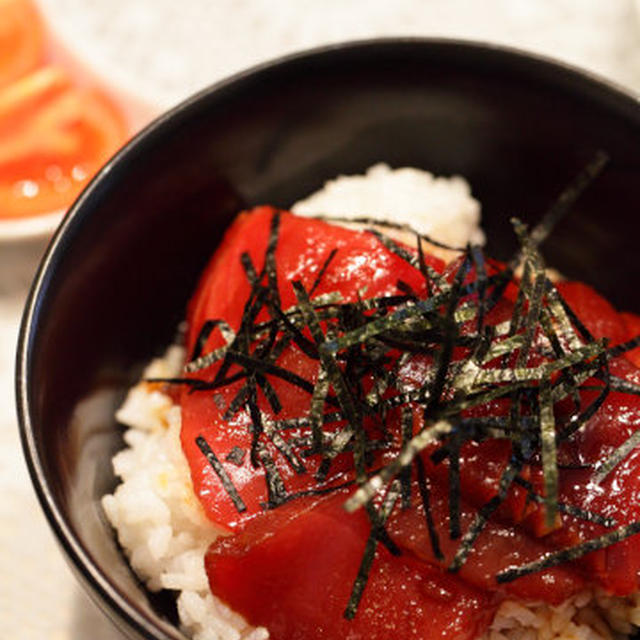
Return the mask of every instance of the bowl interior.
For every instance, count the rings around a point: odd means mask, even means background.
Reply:
[[[637,203],[640,199],[640,111],[634,99],[571,70],[512,52],[467,44],[432,41],[385,41],[330,48],[261,68],[200,94],[148,128],[98,176],[72,209],[50,249],[34,287],[23,326],[18,369],[18,393],[24,441],[34,480],[47,514],[74,567],[101,605],[131,637],[176,638],[169,607],[150,600],[132,576],[98,507],[99,497],[115,486],[109,458],[123,443],[112,413],[147,361],[171,342],[198,275],[234,214],[243,207],[265,202],[286,207],[337,174],[360,172],[375,162],[422,167],[441,175],[464,174],[483,206],[483,222],[492,255],[505,258],[515,245],[509,219],[514,214],[529,222],[537,220],[576,173],[602,148],[612,157],[607,170],[580,199],[571,217],[561,224],[544,248],[549,263],[568,275],[592,283],[621,308],[640,311],[640,305],[630,285],[640,273],[640,263],[634,259]]]

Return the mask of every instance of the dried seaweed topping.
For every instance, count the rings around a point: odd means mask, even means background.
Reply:
[[[196,443],[211,465],[214,471],[218,476],[224,489],[233,503],[238,512],[242,512],[246,511],[246,506],[233,483],[222,465],[204,437],[198,436],[196,439]]]
[[[514,458],[507,467],[501,476],[497,493],[487,502],[481,507],[465,534],[450,566],[449,570],[454,572],[459,570],[464,563],[474,544],[480,534],[488,522],[491,516],[505,499],[508,491],[515,480],[522,467],[522,461],[516,458]]]
[[[510,568],[500,573],[496,577],[497,583],[507,583],[521,577],[575,560],[589,553],[615,544],[629,537],[640,533],[640,522],[633,522],[628,525],[622,526],[613,531],[571,547],[554,552],[546,553],[537,560],[526,564]]]
[[[558,525],[558,514],[610,529],[617,526],[612,518],[559,500],[559,484],[564,468],[560,452],[601,407],[611,391],[640,395],[640,386],[613,376],[608,369],[610,360],[640,345],[640,337],[611,349],[605,340],[596,340],[548,277],[539,247],[605,162],[605,154],[598,154],[531,231],[517,219],[512,220],[520,248],[505,266],[487,260],[479,246],[458,249],[460,257],[441,274],[425,262],[423,241],[442,246],[404,226],[363,218],[380,244],[419,273],[425,286],[421,292],[399,279],[396,293],[368,298],[364,289],[355,301],[344,301],[338,292],[317,294],[339,249],[329,251],[309,289],[301,282],[279,283],[276,258],[281,217],[273,216],[263,268],[259,273],[246,253],[240,258],[250,289],[239,328],[235,332],[221,319],[209,319],[201,328],[184,377],[170,381],[188,386],[191,392],[206,392],[241,382],[224,415],[229,419],[242,410],[251,417],[251,461],[264,471],[268,510],[304,496],[325,494],[354,484],[355,489],[344,504],[347,513],[364,507],[372,528],[344,615],[349,619],[355,616],[380,542],[393,553],[399,552],[385,525],[398,509],[422,508],[434,562],[445,562],[432,511],[430,481],[424,463],[448,465],[448,536],[459,543],[448,569],[458,571],[473,553],[476,542],[515,486],[527,493],[527,501],[541,509],[549,530]],[[479,507],[469,526],[463,527],[460,519],[462,450],[468,443],[498,438],[510,443],[511,458],[503,468],[493,497]],[[639,523],[632,523],[521,566],[511,567],[495,577],[503,583],[574,559],[640,532]],[[277,419],[283,403],[272,383],[276,378],[308,394],[308,413],[292,419]],[[637,432],[591,470],[593,483],[603,482],[640,442]],[[281,355],[292,344],[318,365],[317,379],[309,381],[278,363]],[[307,491],[288,493],[281,471],[284,464],[300,475],[314,472],[317,485]],[[197,441],[239,511],[244,505],[207,442]],[[419,385],[403,382],[402,369],[421,357],[431,363]],[[491,315],[512,282],[516,289],[510,318],[496,323]],[[344,481],[329,483],[337,456],[350,456],[352,475]],[[406,230],[417,241],[415,250],[386,235],[387,228]],[[284,310],[279,291],[280,286],[291,286],[298,303]],[[525,466],[541,469],[542,485],[535,486],[521,475]],[[218,362],[213,380],[197,378],[194,374]],[[219,331],[224,344],[207,352],[206,347],[214,331]],[[271,410],[268,414],[258,406],[257,393],[263,394]],[[225,460],[240,465],[244,456],[232,451]],[[556,404],[566,400],[574,409],[557,413]]]
[[[225,458],[225,460],[237,466],[242,466],[245,456],[246,452],[242,447],[234,446]]]
[[[563,502],[557,502],[557,507],[558,511],[566,514],[578,519],[595,523],[607,528],[612,528],[617,526],[617,522],[612,518],[592,511],[586,510],[571,504],[567,504]],[[541,503],[545,503],[545,498],[535,492],[532,483],[516,475],[513,482],[527,489],[527,499],[533,501]]]
[[[545,504],[545,511],[547,526],[552,529],[556,516],[558,497],[558,474],[556,440],[556,430],[550,378],[546,376],[541,380],[538,402],[539,402],[541,454],[544,478]]]
[[[633,433],[628,439],[617,448],[606,458],[598,462],[595,466],[594,472],[592,480],[595,484],[600,484],[613,470],[620,463],[640,444],[640,430]]]
[[[445,558],[441,550],[439,536],[436,529],[431,509],[430,490],[427,477],[425,473],[424,464],[421,457],[418,456],[413,460],[416,468],[417,481],[422,507],[425,515],[425,519],[433,555],[436,560],[443,562]]]
[[[384,524],[388,519],[392,512],[396,502],[401,492],[396,481],[391,486],[377,515],[376,521],[373,525],[365,546],[361,563],[352,590],[350,598],[344,613],[344,616],[348,621],[354,618],[368,580],[370,571],[374,560],[377,545],[384,533]]]
[[[533,230],[531,234],[531,240],[537,247],[546,239],[560,220],[565,217],[577,200],[585,190],[603,170],[609,161],[609,155],[600,149],[592,159],[567,187],[563,191]]]

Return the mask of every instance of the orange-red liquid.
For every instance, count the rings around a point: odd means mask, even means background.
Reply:
[[[31,0],[0,0],[0,219],[13,219],[65,210],[100,167],[151,114],[108,92],[48,34],[42,19]]]

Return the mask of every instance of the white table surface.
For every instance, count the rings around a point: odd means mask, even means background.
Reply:
[[[396,0],[382,3],[359,0],[328,1],[270,0],[269,7],[278,14],[265,17],[263,1],[217,0],[125,0],[111,0],[118,12],[111,29],[97,27],[105,12],[105,0],[40,0],[42,7],[51,14],[51,24],[78,54],[116,82],[136,89],[140,97],[164,109],[202,85],[243,66],[305,46],[354,37],[381,35],[420,35],[465,37],[509,44],[561,58],[596,72],[640,92],[640,26],[631,0]],[[72,577],[40,511],[22,457],[17,428],[13,387],[15,347],[21,311],[31,278],[44,247],[44,241],[14,245],[0,244],[0,621],[0,637],[15,640],[120,640],[118,633],[88,599]],[[171,73],[170,61],[179,59],[185,68],[201,70],[201,50],[194,40],[216,37],[225,54],[224,66],[212,65],[206,78],[198,72],[181,74]],[[158,64],[137,83],[154,52],[143,43],[164,42],[163,58],[170,62],[164,77]],[[243,39],[229,37],[220,44],[225,24],[213,25],[217,3],[221,11],[236,11],[227,21],[234,33],[243,32]],[[351,21],[344,12],[346,4],[352,17],[355,7],[363,10],[361,19]],[[160,30],[173,23],[173,34],[161,39]],[[139,39],[127,37],[133,23],[141,34]],[[182,7],[179,26],[175,24],[175,5]],[[257,45],[247,53],[246,42],[253,39]],[[145,19],[152,11],[154,20]],[[108,45],[117,39],[118,47]]]

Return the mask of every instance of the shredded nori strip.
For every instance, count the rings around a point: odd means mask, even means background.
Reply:
[[[274,305],[273,309],[276,315],[283,325],[283,328],[291,333],[293,340],[303,352],[308,357],[312,359],[318,359],[319,357],[316,345],[305,337],[298,327],[287,317],[287,314],[282,311],[280,307]]]
[[[614,358],[618,356],[628,352],[639,346],[640,346],[640,335],[633,338],[608,349],[608,354],[610,358]]]
[[[558,325],[558,332],[563,341],[568,345],[570,350],[574,350],[580,347],[581,343],[560,298],[560,294],[549,279],[547,279],[546,286],[546,295],[547,307],[549,311]]]
[[[640,385],[630,381],[624,379],[614,375],[610,375],[610,387],[612,391],[633,395],[640,395]]]
[[[423,462],[420,456],[416,456],[414,462],[416,467],[418,487],[425,516],[426,523],[433,554],[436,559],[440,561],[444,561],[444,556],[441,549],[438,534],[434,522],[430,504],[430,491],[426,476]]]
[[[323,435],[324,415],[324,407],[326,398],[329,388],[329,382],[326,370],[322,368],[318,375],[312,396],[309,414],[309,418],[312,434],[312,447],[314,451],[321,451],[324,445]]]
[[[281,214],[277,212],[272,216],[267,247],[265,255],[264,270],[266,273],[271,296],[274,302],[279,305],[280,301],[277,278],[277,272],[275,254],[278,242]]]
[[[361,563],[354,583],[349,601],[343,615],[348,620],[352,620],[355,616],[361,599],[365,589],[376,552],[377,545],[381,538],[384,531],[383,525],[393,509],[396,500],[399,492],[392,489],[380,510],[378,521],[372,528],[366,543]]]
[[[341,222],[351,224],[355,224],[393,229],[417,235],[423,240],[434,246],[456,252],[464,252],[466,247],[455,247],[439,241],[425,234],[418,234],[410,225],[382,219],[363,216],[350,218],[337,216],[313,216],[317,219],[332,222]]]
[[[334,247],[329,254],[318,273],[314,282],[309,292],[309,297],[312,297],[320,284],[323,277],[338,251],[338,249]]]
[[[240,513],[246,511],[247,507],[238,492],[235,486],[222,465],[204,437],[198,436],[196,439],[197,446],[209,462],[214,471],[220,480],[224,489],[232,501],[236,509]]]
[[[592,342],[594,338],[588,329],[575,313],[556,287],[554,290],[559,303],[564,311],[583,339],[587,342]]]
[[[246,403],[251,419],[249,430],[252,436],[252,439],[250,452],[251,462],[254,468],[258,468],[263,461],[259,459],[258,453],[259,443],[259,439],[264,430],[262,415],[257,402],[257,392],[255,376],[249,376],[246,387],[247,393]],[[271,493],[271,487],[268,483],[269,492]]]
[[[567,215],[570,209],[580,196],[604,168],[609,160],[609,155],[600,149],[592,159],[560,195],[546,214],[533,230],[531,234],[531,240],[536,246],[541,244],[549,235],[560,220]]]
[[[557,504],[558,511],[571,516],[575,518],[591,522],[610,528],[617,526],[615,519],[600,514],[592,511],[586,510],[571,504],[567,504],[559,501]],[[527,490],[527,495],[528,499],[541,503],[545,503],[545,498],[534,491],[533,486],[530,482],[518,476],[514,479],[514,483],[519,484]]]
[[[402,449],[396,458],[359,488],[345,503],[345,511],[350,512],[354,511],[365,504],[405,466],[410,465],[415,457],[430,444],[447,435],[451,432],[451,424],[445,421],[441,421],[432,425],[427,426],[410,440]]]
[[[414,232],[416,240],[418,259],[418,265],[425,282],[426,293],[429,298],[433,293],[431,282],[430,272],[428,270],[424,254],[423,244],[420,235],[416,232]]]
[[[203,325],[198,334],[191,357],[189,359],[191,362],[197,360],[201,355],[207,341],[212,332],[215,328],[219,327],[223,336],[228,343],[228,336],[235,337],[232,330],[229,326],[227,322],[221,319],[215,319],[213,320],[207,320]]]
[[[612,545],[640,532],[640,521],[636,521],[593,539],[558,551],[546,553],[535,561],[507,569],[497,574],[496,581],[500,584],[511,582],[518,578],[566,563],[580,558],[589,553]]]
[[[598,396],[582,411],[575,413],[571,416],[562,430],[557,435],[558,442],[568,439],[574,433],[590,420],[605,402],[611,389],[609,368],[606,353],[602,353],[596,361],[599,366],[599,377],[603,378],[604,384],[600,389]]]
[[[287,492],[284,483],[275,463],[268,451],[264,443],[258,440],[255,446],[257,454],[263,468],[264,468],[268,495],[268,501],[266,507],[270,509],[283,504],[287,501]]]
[[[334,354],[346,348],[363,342],[401,323],[421,314],[434,311],[442,304],[448,301],[450,297],[448,293],[434,296],[425,300],[421,300],[411,306],[401,306],[391,314],[370,322],[360,328],[344,334],[339,338],[325,342],[321,347],[321,351]]]
[[[278,415],[282,409],[282,406],[275,390],[267,378],[259,373],[255,375],[258,384],[262,390],[270,405],[274,415]]]
[[[419,258],[411,252],[388,236],[379,232],[379,231],[373,228],[366,230],[376,237],[383,246],[406,262],[411,266],[415,268],[419,268]],[[436,274],[438,279],[442,279],[441,274]]]
[[[343,374],[330,351],[325,346],[324,335],[307,293],[301,282],[295,280],[292,284],[301,307],[302,312],[306,319],[313,338],[319,347],[320,358],[338,398],[341,408],[350,424],[359,422],[358,412],[351,396],[351,392]]]
[[[356,578],[353,585],[351,595],[343,615],[346,620],[353,620],[355,616],[369,578],[369,574],[375,557],[378,542],[376,533],[372,530],[366,542],[362,558]]]
[[[342,451],[345,446],[350,442],[353,435],[361,429],[361,415],[358,409],[348,384],[333,355],[325,350],[324,336],[318,319],[309,299],[308,295],[301,282],[295,280],[292,284],[303,314],[307,321],[312,336],[319,348],[321,363],[326,371],[330,383],[334,390],[341,409],[347,421],[347,425],[341,434],[342,438],[334,440],[332,451],[324,454],[323,460],[315,477],[321,481],[327,476],[331,460]],[[361,473],[364,467],[364,448],[361,449],[361,455],[354,455],[354,462],[356,469]],[[354,449],[354,453],[360,450]]]
[[[285,440],[279,431],[275,429],[271,423],[271,421],[263,417],[263,423],[266,425],[265,430],[269,438],[274,445],[280,452],[294,471],[298,474],[301,475],[307,472],[306,466],[305,465],[289,442]]]
[[[184,368],[185,372],[190,373],[204,369],[210,366],[225,356],[229,345],[229,344],[226,345],[214,350],[187,363]]]
[[[469,249],[469,253],[476,270],[476,280],[478,284],[477,295],[478,293],[478,304],[476,326],[477,335],[481,335],[483,330],[485,317],[487,312],[487,304],[486,295],[488,283],[484,253],[480,247],[476,245],[471,245]]]
[[[460,508],[460,499],[461,495],[460,480],[460,450],[462,442],[457,432],[449,440],[449,470],[448,474],[449,482],[449,536],[451,540],[455,540],[461,537]]]
[[[242,448],[238,446],[234,446],[225,458],[225,460],[237,466],[242,466],[245,457],[246,451]]]
[[[228,351],[227,356],[230,362],[242,365],[251,371],[258,371],[265,374],[269,374],[278,377],[292,385],[297,386],[310,393],[313,391],[313,384],[309,381],[289,370],[281,367],[270,362],[237,352],[232,351]]]
[[[481,507],[462,539],[454,558],[448,569],[452,572],[457,572],[465,562],[476,540],[486,525],[491,516],[505,499],[508,491],[521,469],[522,463],[517,458],[512,460],[502,474],[499,483],[498,492],[487,502]]]
[[[637,430],[611,454],[606,459],[599,461],[594,470],[594,474],[592,480],[595,484],[600,484],[613,470],[619,464],[640,444],[640,430]]]
[[[413,424],[414,420],[413,409],[409,406],[402,406],[401,415],[402,447],[406,446],[413,434]],[[411,505],[411,467],[407,465],[400,473],[402,508],[407,510]]]
[[[540,409],[540,432],[542,463],[543,467],[545,496],[545,514],[547,526],[551,528],[555,522],[558,496],[558,477],[555,421],[551,391],[550,379],[545,376],[540,385],[539,399]]]

